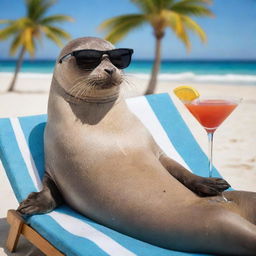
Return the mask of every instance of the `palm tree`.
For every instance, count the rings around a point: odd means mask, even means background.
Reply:
[[[66,32],[53,24],[57,22],[71,21],[73,20],[71,17],[63,15],[56,15],[46,16],[46,13],[51,6],[55,4],[55,0],[26,0],[26,16],[15,20],[0,20],[0,24],[8,24],[5,28],[0,30],[0,40],[4,40],[10,37],[14,37],[13,38],[10,48],[10,54],[14,55],[19,48],[18,60],[17,60],[15,72],[8,91],[13,91],[17,77],[19,71],[22,65],[25,52],[29,52],[30,56],[34,56],[36,47],[36,41],[41,41],[43,34],[59,46],[62,46],[62,39],[69,39],[70,35]]]
[[[156,88],[157,76],[159,71],[161,60],[161,41],[165,34],[165,29],[168,28],[172,29],[176,35],[185,45],[188,51],[190,50],[191,44],[189,38],[188,31],[191,31],[197,34],[204,43],[206,40],[206,35],[202,28],[192,19],[188,16],[213,16],[212,12],[206,6],[211,3],[211,0],[132,0],[139,8],[143,12],[139,14],[131,14],[123,15],[108,19],[101,24],[100,28],[108,31],[106,39],[114,43],[120,40],[130,32],[131,30],[140,26],[147,22],[152,26],[154,35],[156,39],[155,54],[154,62],[148,87],[145,94],[153,94]]]

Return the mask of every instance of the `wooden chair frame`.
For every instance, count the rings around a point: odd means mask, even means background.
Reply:
[[[65,254],[64,254],[57,249],[48,241],[44,238],[37,232],[27,224],[26,224],[24,220],[18,212],[14,210],[9,210],[7,214],[7,221],[10,225],[10,228],[6,244],[7,249],[11,252],[14,252],[16,249],[20,235],[22,235],[29,241],[45,254],[48,256],[65,256]]]

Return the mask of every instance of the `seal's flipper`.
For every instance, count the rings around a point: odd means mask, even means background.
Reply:
[[[39,214],[46,213],[51,211],[63,203],[63,200],[57,187],[53,180],[48,176],[50,175],[45,174],[43,181],[43,187],[42,191],[38,192],[33,192],[29,194],[29,196],[25,200],[21,202],[17,210],[18,211],[22,214],[27,215]]]
[[[182,184],[195,193],[200,196],[213,196],[218,195],[222,192],[230,187],[230,185],[226,181],[221,178],[207,178],[198,176],[192,173],[175,161],[167,156],[166,154],[162,153],[159,159],[162,164],[170,174],[182,183]]]
[[[191,179],[187,187],[198,195],[201,196],[214,196],[219,195],[224,191],[230,187],[230,186],[228,183],[228,182],[221,178],[208,178],[197,176],[195,175],[194,179]]]

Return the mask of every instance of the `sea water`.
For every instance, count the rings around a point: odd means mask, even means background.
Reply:
[[[253,85],[256,85],[256,61],[236,61],[230,60],[226,61],[222,60],[221,61],[199,60],[162,60],[159,79],[172,81],[189,82],[202,82],[225,83]],[[21,72],[28,73],[42,73],[51,74],[54,68],[55,62],[54,60],[25,60],[22,66]],[[153,63],[153,60],[133,60],[130,65],[125,71],[128,74],[133,74],[141,78],[149,79]],[[11,60],[0,60],[0,72],[13,72],[15,68],[15,61]]]

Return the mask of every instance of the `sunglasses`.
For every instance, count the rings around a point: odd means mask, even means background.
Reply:
[[[129,65],[131,61],[131,57],[133,53],[133,49],[123,48],[118,48],[120,49],[116,49],[105,51],[87,49],[74,51],[66,55],[65,55],[59,59],[59,63],[62,63],[63,60],[71,56],[74,56],[76,60],[77,65],[81,68],[90,70],[93,69],[99,65],[101,61],[104,54],[107,54],[109,59],[113,65],[117,67],[119,69],[123,69],[129,66]]]

